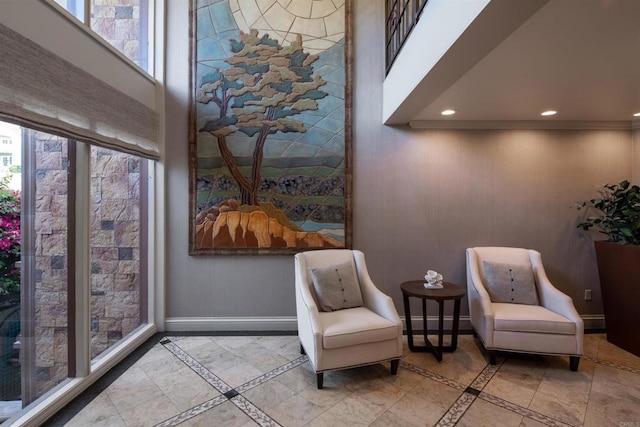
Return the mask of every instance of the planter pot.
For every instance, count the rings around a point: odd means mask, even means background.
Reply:
[[[596,241],[595,244],[603,303],[607,337],[608,341],[625,350],[640,357],[640,247],[601,241]]]

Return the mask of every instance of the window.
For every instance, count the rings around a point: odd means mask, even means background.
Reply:
[[[0,186],[0,203],[12,203],[21,235],[12,248],[13,259],[7,258],[8,250],[3,250],[0,265],[9,265],[11,283],[0,280],[0,338],[3,343],[0,361],[0,407],[10,408],[1,417],[18,415],[22,408],[40,405],[45,395],[74,378],[88,375],[110,355],[122,349],[123,340],[148,327],[147,226],[149,161],[140,157],[90,145],[22,127],[23,173],[22,186],[5,188],[8,182]],[[5,201],[7,192],[18,195],[18,202]],[[77,351],[86,347],[82,343],[88,344],[89,352]],[[88,236],[86,240],[76,238],[80,234]],[[88,272],[84,280],[78,271]],[[86,327],[78,327],[78,318]],[[83,373],[83,366],[89,367],[89,372]],[[86,303],[82,303],[82,295],[86,295]]]
[[[146,71],[150,71],[149,59],[150,55],[149,34],[149,0],[52,0],[61,6],[141,68]],[[90,11],[87,18],[85,11]]]
[[[2,155],[1,159],[3,167],[4,166],[8,166],[12,164],[12,156],[10,155]]]
[[[27,147],[35,156],[35,170],[24,170],[33,174],[32,188],[23,188],[23,206],[32,212],[26,212],[25,217],[35,217],[30,238],[35,242],[34,254],[22,253],[22,259],[35,254],[35,275],[28,274],[21,280],[26,298],[22,303],[24,326],[22,330],[24,354],[22,360],[23,385],[22,396],[25,405],[30,403],[66,379],[70,373],[68,356],[69,324],[69,241],[68,237],[69,223],[68,213],[69,207],[69,144],[67,139],[40,132],[28,131]],[[35,322],[31,323],[27,320],[32,313]]]
[[[91,292],[91,357],[94,358],[126,336],[146,321],[144,291],[146,287],[144,269],[146,268],[144,239],[146,222],[141,220],[140,215],[145,213],[142,203],[145,186],[139,177],[146,172],[146,160],[133,156],[102,148],[91,147],[91,205],[90,230]]]
[[[53,0],[68,11],[81,21],[84,22],[85,0]]]

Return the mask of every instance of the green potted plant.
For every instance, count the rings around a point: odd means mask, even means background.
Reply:
[[[640,186],[632,185],[625,179],[619,183],[603,185],[598,191],[599,197],[590,200],[580,201],[576,204],[577,209],[586,209],[589,215],[577,225],[581,229],[598,231],[607,236],[607,240],[596,240],[595,245],[608,341],[640,357],[640,337],[637,331],[637,326],[640,322],[640,310],[637,305],[640,300]]]

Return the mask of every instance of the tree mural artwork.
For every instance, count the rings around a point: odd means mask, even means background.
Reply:
[[[194,91],[195,103],[208,107],[204,121],[197,129],[199,134],[209,134],[215,137],[200,140],[202,144],[217,144],[221,168],[229,170],[216,178],[208,177],[202,182],[217,180],[217,184],[231,189],[231,193],[204,203],[196,215],[194,241],[197,249],[243,249],[254,250],[258,249],[291,248],[345,247],[344,243],[330,226],[344,220],[344,206],[334,201],[344,193],[341,185],[344,181],[335,171],[340,171],[343,166],[335,161],[335,144],[329,149],[323,149],[314,162],[320,162],[324,175],[315,176],[300,165],[305,164],[299,156],[288,165],[293,169],[280,169],[282,182],[290,202],[288,214],[283,209],[282,199],[274,200],[272,189],[274,174],[273,162],[265,162],[271,174],[263,179],[263,164],[266,146],[272,141],[282,141],[279,136],[268,138],[274,134],[308,133],[304,122],[294,116],[313,110],[320,111],[319,101],[330,94],[320,89],[328,83],[321,76],[315,74],[313,65],[321,57],[304,51],[301,35],[288,45],[282,44],[267,34],[259,35],[258,30],[252,28],[249,33],[240,31],[239,40],[230,39],[230,55],[224,59],[225,66],[212,67],[200,80]],[[315,229],[305,230],[299,226],[306,221],[316,221]],[[295,221],[288,217],[292,210],[296,210]],[[272,153],[281,149],[275,144]],[[308,200],[307,204],[301,203],[305,196]],[[297,140],[287,137],[287,141]]]
[[[319,88],[327,83],[319,76],[312,77],[313,69],[312,65],[319,57],[303,51],[301,36],[285,48],[266,34],[259,38],[257,30],[251,30],[249,34],[240,32],[240,41],[231,40],[231,50],[234,55],[224,60],[231,67],[218,69],[204,76],[196,94],[196,102],[206,104],[213,102],[219,107],[219,117],[205,123],[199,132],[207,132],[216,137],[220,154],[240,190],[239,200],[242,205],[259,206],[258,193],[261,180],[261,167],[268,135],[278,132],[306,132],[305,124],[291,117],[306,111],[318,109],[318,100],[328,95]],[[241,173],[226,137],[236,132],[241,132],[247,136],[256,137],[250,177]]]

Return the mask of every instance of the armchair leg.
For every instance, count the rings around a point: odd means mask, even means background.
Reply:
[[[574,371],[578,371],[579,361],[580,363],[580,357],[578,356],[570,356],[570,370],[576,372]]]
[[[391,375],[396,375],[398,370],[399,364],[400,359],[394,359],[392,360],[391,361],[391,365],[390,369]]]
[[[316,374],[317,376],[317,389],[322,389],[323,387],[323,373],[321,372]]]
[[[300,344],[300,353],[301,355],[305,355],[306,353],[304,347],[303,348],[302,344]]]
[[[497,352],[494,350],[488,350],[489,356],[489,361],[491,365],[496,365],[497,362],[496,361]]]

